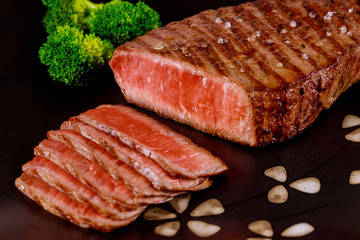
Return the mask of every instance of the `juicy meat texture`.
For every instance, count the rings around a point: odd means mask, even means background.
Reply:
[[[140,174],[131,167],[114,156],[105,149],[96,143],[87,138],[83,136],[79,133],[72,130],[60,129],[62,130],[50,131],[47,133],[48,139],[56,140],[63,142],[74,149],[85,157],[103,167],[107,171],[116,179],[122,181],[138,196],[164,196],[164,201],[169,200],[174,196],[174,193],[169,192],[167,193],[163,191],[155,189],[149,180]]]
[[[108,172],[104,170],[98,165],[92,162],[62,142],[47,139],[43,141],[34,149],[35,155],[46,158],[52,161],[73,174],[83,183],[88,185],[100,194],[106,199],[112,202],[135,208],[148,204],[160,203],[165,202],[163,197],[139,197],[134,194],[123,181],[116,181]]]
[[[296,135],[311,125],[322,110],[331,106],[338,96],[352,85],[359,81],[360,67],[360,3],[355,0],[344,1],[340,0],[260,0],[216,10],[208,10],[178,22],[174,22],[146,34],[117,48],[110,62],[116,80],[128,101],[195,128],[230,140],[253,146],[284,141]]]
[[[81,121],[76,118],[72,118],[70,121],[64,122],[61,126],[62,129],[70,129],[78,132],[82,135],[87,137],[106,149],[112,154],[125,163],[132,167],[150,181],[155,188],[163,190],[174,191],[194,191],[203,189],[209,187],[211,183],[210,179],[206,178],[190,179],[172,177],[158,164],[152,159],[140,153],[124,144],[115,137]]]
[[[105,216],[114,219],[134,219],[146,208],[142,207],[135,209],[130,209],[122,205],[112,203],[104,199],[93,190],[81,182],[74,176],[46,158],[35,156],[32,160],[23,165],[23,171],[40,178],[51,186],[56,188],[61,191],[68,194],[72,198],[80,202],[90,205],[100,213]]]
[[[76,117],[84,122],[110,134],[116,137],[130,147],[153,159],[171,175],[175,177],[180,176],[192,179],[218,174],[227,170],[226,164],[203,148],[201,148],[182,135],[179,134],[157,121],[129,107],[121,105],[103,105],[93,109],[89,110]]]
[[[23,193],[36,202],[49,212],[55,215],[70,221],[84,228],[93,228],[105,232],[109,232],[117,228],[127,225],[132,222],[135,218],[120,220],[115,220],[102,215],[95,210],[95,209],[88,205],[78,201],[72,198],[65,193],[50,185],[38,177],[24,172],[20,177],[16,179],[15,184]]]
[[[143,114],[124,106],[103,105],[93,111],[89,111],[72,118],[62,123],[61,129],[48,131],[47,138],[40,142],[34,149],[34,158],[22,166],[23,174],[14,181],[17,188],[49,212],[84,228],[92,228],[104,232],[108,232],[131,223],[151,204],[158,204],[168,202],[176,196],[189,191],[202,190],[212,185],[209,176],[220,173],[227,169],[226,165],[219,159],[213,156],[207,151],[197,146],[188,139],[176,133]],[[176,160],[176,156],[186,164],[183,154],[187,153],[191,159],[205,168],[197,177],[187,178],[189,175],[172,174],[171,167],[163,168],[159,163],[149,156],[150,153],[167,159],[167,164],[177,165],[175,169],[181,168],[181,162]],[[168,144],[170,155],[164,148],[164,143],[172,141],[160,138],[172,138],[173,144]],[[159,140],[157,149],[152,143],[151,138]],[[183,164],[182,171],[187,170]],[[148,154],[144,156],[144,148]]]

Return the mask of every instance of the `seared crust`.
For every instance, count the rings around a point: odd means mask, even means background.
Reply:
[[[343,92],[359,80],[360,70],[360,45],[350,46],[346,53],[340,56],[335,64],[326,69],[319,70],[298,82],[284,88],[268,90],[269,89],[254,89],[249,92],[254,111],[254,125],[256,129],[256,137],[257,135],[256,145],[262,145],[270,142],[274,143],[286,140],[296,135],[312,124],[320,112],[325,108],[329,108],[338,97]]]

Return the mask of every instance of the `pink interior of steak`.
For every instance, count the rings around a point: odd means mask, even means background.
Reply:
[[[129,209],[123,205],[115,204],[109,202],[105,200],[98,194],[90,188],[81,182],[71,174],[60,167],[48,159],[36,156],[34,158],[23,166],[23,171],[39,177],[46,182],[51,186],[56,188],[63,192],[65,192],[72,198],[80,202],[82,202],[92,206],[95,209],[103,215],[115,219],[123,219],[136,218],[145,208]]]
[[[135,220],[135,218],[132,218],[124,220],[115,220],[103,216],[96,211],[91,207],[72,198],[65,193],[51,186],[40,178],[24,172],[20,177],[16,179],[15,184],[24,194],[35,201],[45,209],[50,212],[58,216],[68,220],[82,227],[86,228],[91,227],[101,231],[108,232],[120,227],[126,225]]]
[[[211,73],[205,73],[196,69],[185,63],[143,51],[117,51],[110,63],[115,75],[115,79],[123,91],[125,98],[129,101],[152,110],[160,114],[174,119],[180,122],[188,124],[200,130],[215,134],[225,138],[236,139],[240,142],[254,142],[254,135],[250,113],[250,105],[248,101],[247,94],[243,88],[227,78],[223,78]]]
[[[211,182],[208,178],[189,179],[181,178],[173,178],[162,168],[155,161],[131,148],[119,141],[117,138],[94,127],[84,123],[73,117],[70,121],[64,122],[61,126],[62,129],[71,129],[80,133],[103,147],[119,159],[133,168],[148,179],[156,189],[175,191],[194,191],[203,189],[209,187]]]
[[[164,202],[167,196],[169,197],[174,195],[174,193],[167,193],[163,191],[155,189],[152,185],[151,182],[142,175],[137,172],[131,167],[126,164],[113,155],[105,149],[91,140],[72,130],[68,130],[60,129],[62,130],[50,131],[48,133],[48,138],[66,143],[67,145],[71,147],[90,160],[99,164],[102,168],[110,173],[116,180],[124,181],[137,196],[164,196]]]
[[[79,119],[97,128],[109,133],[117,138],[130,147],[135,149],[154,160],[173,176],[182,176],[194,179],[200,177],[218,174],[228,169],[223,162],[204,149],[199,147],[193,143],[187,138],[175,132],[169,128],[144,114],[140,113],[129,107],[118,105],[103,105],[97,108],[87,111],[78,116]]]

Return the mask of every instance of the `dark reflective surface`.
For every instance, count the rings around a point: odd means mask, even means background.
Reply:
[[[215,177],[213,186],[207,190],[195,193],[186,212],[178,216],[182,228],[173,239],[199,239],[186,227],[186,222],[192,218],[189,214],[198,204],[211,197],[219,198],[225,206],[226,212],[221,215],[198,218],[204,221],[220,225],[221,231],[209,239],[245,239],[249,237],[261,237],[247,230],[247,223],[264,218],[270,220],[275,232],[274,239],[287,239],[280,237],[281,232],[290,225],[304,221],[309,223],[315,227],[315,231],[306,237],[295,239],[360,239],[360,186],[349,185],[348,180],[351,170],[360,169],[360,145],[346,141],[344,135],[354,129],[341,129],[342,118],[349,113],[360,116],[360,84],[353,87],[339,98],[331,109],[322,112],[314,124],[302,134],[287,142],[262,148],[249,148],[202,133],[167,119],[161,118],[150,112],[139,109],[192,139],[196,143],[206,148],[226,162],[230,169],[224,176]],[[2,157],[0,161],[0,239],[89,239],[166,239],[153,234],[154,228],[162,222],[147,222],[140,218],[131,225],[108,234],[82,229],[48,213],[17,190],[14,186],[14,181],[21,173],[21,165],[30,160],[33,155],[33,148],[45,137],[48,130],[58,129],[61,123],[72,116],[105,103],[125,103],[120,91],[111,75],[99,77],[102,83],[87,89],[73,89],[51,82],[45,68],[39,63],[37,52],[45,37],[41,22],[45,9],[39,1],[1,0],[0,5],[0,60],[1,78],[0,99],[1,122],[0,126]],[[148,1],[151,6],[160,12],[163,23],[179,20],[205,9],[236,4],[240,1],[217,1],[213,0],[183,1],[155,1]],[[277,165],[284,165],[289,173],[288,180],[284,183],[289,193],[289,199],[285,204],[277,205],[269,203],[266,198],[267,191],[279,183],[263,175],[264,169]],[[287,187],[292,181],[309,176],[318,177],[323,185],[319,194],[309,195]],[[167,203],[161,207],[172,210]]]

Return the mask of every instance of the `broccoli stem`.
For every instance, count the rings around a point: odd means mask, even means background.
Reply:
[[[94,10],[104,5],[103,3],[95,3],[89,0],[84,0],[84,3],[86,7],[87,12],[90,13]]]

